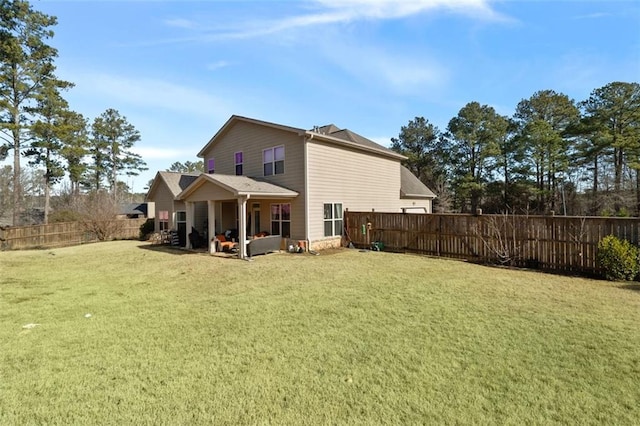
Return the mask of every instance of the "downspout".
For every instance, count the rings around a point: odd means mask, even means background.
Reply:
[[[305,238],[307,242],[306,247],[307,251],[311,251],[310,242],[310,223],[309,212],[310,208],[309,203],[309,179],[308,154],[307,143],[313,139],[314,135],[312,132],[308,137],[304,137],[303,151],[304,159],[304,176],[305,206]]]

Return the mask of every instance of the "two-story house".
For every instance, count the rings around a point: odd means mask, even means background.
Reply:
[[[159,171],[146,199],[156,203],[156,230],[171,228],[182,232],[181,240],[188,248],[189,242],[183,234],[192,228],[209,237],[227,230],[237,230],[238,241],[246,241],[249,236],[263,231],[289,239],[306,242],[306,247],[317,249],[340,245],[343,232],[343,212],[347,209],[358,211],[369,210],[395,212],[406,211],[431,213],[434,194],[400,163],[405,157],[353,132],[330,125],[307,130],[233,115],[197,154],[204,162],[206,172],[197,176]],[[239,257],[245,257],[244,244],[239,244]]]

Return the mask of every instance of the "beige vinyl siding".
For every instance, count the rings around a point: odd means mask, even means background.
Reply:
[[[210,158],[214,158],[216,166],[215,173],[235,175],[235,152],[243,152],[243,171],[245,176],[257,178],[264,178],[270,182],[299,192],[304,190],[303,175],[303,152],[302,137],[294,133],[246,122],[238,121],[225,134],[221,136],[211,148],[203,153],[205,162]],[[263,177],[263,149],[272,148],[278,146],[285,146],[285,173]]]
[[[400,199],[400,211],[402,208],[406,208],[406,213],[414,213],[418,214],[423,213],[432,213],[432,200],[426,199]]]
[[[208,219],[208,207],[206,202],[196,202],[194,208],[194,223],[193,225],[196,229],[199,232],[203,235],[209,231],[205,225]]]
[[[220,187],[209,182],[205,182],[192,192],[188,197],[188,201],[193,202],[199,201],[216,200],[235,200],[235,196],[230,192]]]
[[[400,165],[399,161],[372,154],[365,153],[312,140],[307,143],[309,191],[309,240],[316,241],[324,239],[324,203],[342,203],[343,209],[358,210],[370,210],[396,212],[403,206],[412,205],[413,200],[400,200]]]
[[[229,202],[223,202],[217,203],[220,207],[220,213],[219,217],[216,213],[216,220],[219,225],[219,232],[223,234],[226,230],[237,229],[238,226],[237,221],[237,216],[238,206],[236,200]],[[218,230],[218,227],[215,228]]]
[[[243,172],[245,176],[261,179],[300,193],[296,198],[288,200],[262,200],[261,219],[262,223],[266,225],[268,218],[268,206],[272,203],[291,203],[291,237],[295,239],[305,239],[304,207],[304,154],[303,137],[295,133],[242,121],[238,121],[222,135],[218,139],[210,148],[202,153],[206,166],[206,159],[215,158],[215,174],[222,174],[235,175],[235,152],[243,152]],[[285,146],[285,173],[263,177],[263,150],[277,146]],[[251,199],[247,202],[258,202],[258,200]]]
[[[175,210],[174,203],[174,199],[173,195],[163,180],[162,179],[152,194],[148,194],[148,199],[153,200],[155,203],[156,212],[164,211],[168,211],[169,225],[169,229],[175,229],[174,214]],[[159,218],[157,212],[154,221],[154,228],[157,233],[159,230]]]

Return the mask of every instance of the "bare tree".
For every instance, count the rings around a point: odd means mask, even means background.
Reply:
[[[485,216],[479,217],[477,224],[473,226],[472,232],[482,243],[485,249],[496,258],[499,264],[513,266],[517,261],[522,260],[524,250],[527,240],[519,236],[519,230],[521,230],[523,216],[518,216],[512,213],[504,213],[499,215]]]
[[[79,220],[87,231],[93,233],[101,241],[110,240],[120,232],[123,226],[122,221],[117,220],[117,216],[119,212],[119,207],[117,202],[107,191],[95,191],[91,193],[74,198],[74,209],[78,216]]]

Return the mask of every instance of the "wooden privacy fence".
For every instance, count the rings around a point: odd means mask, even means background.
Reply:
[[[45,225],[39,225],[19,227],[0,228],[0,249],[7,250],[39,248],[48,248],[75,245],[100,241],[98,235],[89,224],[78,222],[65,222]],[[133,239],[139,237],[140,227],[147,219],[120,219],[101,223],[99,227],[110,229],[112,232],[111,239]]]
[[[415,253],[524,267],[567,272],[598,273],[597,256],[597,244],[606,235],[613,235],[637,245],[639,241],[640,219],[630,218],[493,215],[386,213],[345,211],[346,238],[359,247],[370,247],[375,242],[382,243],[384,250]]]

